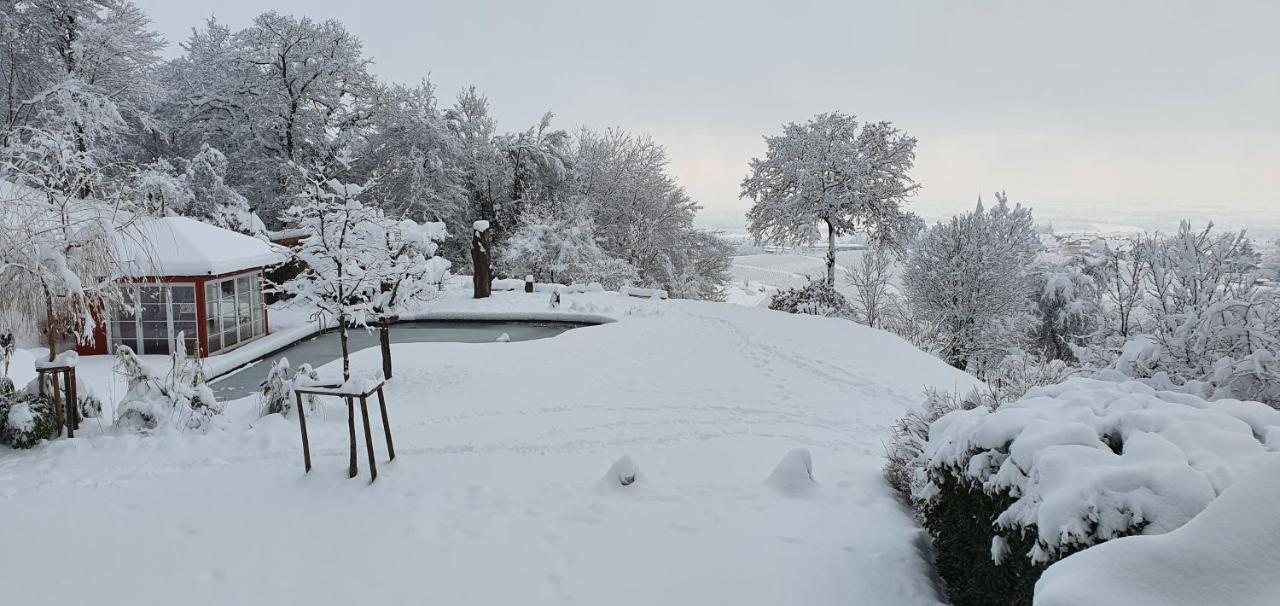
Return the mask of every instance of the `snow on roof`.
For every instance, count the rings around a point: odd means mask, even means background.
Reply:
[[[253,237],[204,223],[188,217],[138,218],[133,229],[120,236],[122,262],[125,274],[132,277],[158,277],[219,275],[276,264],[287,260],[289,254],[287,249]]]

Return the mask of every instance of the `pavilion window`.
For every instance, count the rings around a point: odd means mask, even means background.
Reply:
[[[209,352],[213,352],[229,348],[257,337],[264,333],[263,308],[260,279],[257,274],[239,276],[206,283],[206,297],[207,329],[209,336]]]
[[[180,333],[188,352],[195,352],[197,337],[195,330],[195,293],[193,285],[140,283],[130,285],[125,288],[123,305],[113,307],[108,328],[111,350],[120,345],[129,346],[135,353],[150,355],[167,355],[173,351],[175,341]]]

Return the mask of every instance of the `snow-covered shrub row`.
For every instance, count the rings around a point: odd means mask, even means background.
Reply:
[[[1018,400],[1034,387],[1060,383],[1078,371],[1059,360],[1045,360],[1024,356],[1009,356],[988,380],[988,385],[962,394],[931,389],[926,390],[923,405],[911,409],[892,426],[884,474],[886,479],[904,501],[919,513],[923,502],[916,498],[926,482],[924,450],[932,423],[950,411],[980,408],[994,410],[1006,403]]]
[[[854,317],[855,313],[849,301],[824,279],[810,279],[803,287],[791,288],[777,292],[770,300],[769,309],[791,313],[815,315],[848,319]]]
[[[932,423],[922,454],[925,477],[915,496],[922,500],[922,515],[937,550],[936,565],[954,604],[1030,603],[1034,581],[1048,564],[1095,544],[1126,535],[1166,533],[1184,524],[1268,453],[1280,449],[1280,412],[1260,403],[1224,399],[1211,402],[1185,393],[1163,392],[1134,381],[1118,382],[1073,378],[1059,384],[1031,389],[1023,399],[993,409],[983,406],[949,412]]]

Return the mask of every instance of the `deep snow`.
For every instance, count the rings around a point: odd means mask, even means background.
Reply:
[[[297,426],[292,418],[258,418],[253,398],[232,402],[224,419],[208,434],[127,435],[107,429],[85,438],[57,440],[30,451],[0,451],[0,508],[6,549],[0,549],[0,584],[6,604],[280,604],[423,603],[446,604],[936,604],[940,601],[919,545],[925,539],[879,474],[888,424],[919,399],[925,385],[966,392],[975,380],[887,334],[848,322],[723,304],[639,299],[611,293],[566,294],[559,312],[549,312],[547,294],[502,293],[478,302],[455,295],[432,305],[435,315],[610,317],[620,321],[537,341],[481,344],[423,343],[394,345],[397,373],[386,392],[398,458],[390,464],[378,438],[379,481],[346,478],[346,412],[332,401],[308,417],[315,468],[304,476]],[[794,480],[798,460],[812,470],[812,487],[779,491],[765,480],[779,467]],[[381,366],[376,349],[355,354],[357,371],[374,371]],[[612,486],[601,478],[634,472],[634,484]]]

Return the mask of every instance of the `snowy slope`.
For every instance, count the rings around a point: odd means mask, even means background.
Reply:
[[[1035,606],[1258,606],[1275,603],[1280,591],[1280,521],[1274,510],[1280,499],[1280,455],[1271,454],[1257,469],[1242,477],[1187,524],[1165,535],[1128,537],[1108,542],[1071,556],[1049,567],[1037,584]]]
[[[234,402],[223,425],[207,435],[103,435],[57,441],[28,452],[0,451],[0,512],[5,512],[4,543],[24,548],[0,550],[0,582],[6,602],[26,604],[349,604],[353,603],[516,604],[936,604],[940,601],[917,545],[923,538],[880,477],[886,427],[929,386],[966,391],[973,380],[890,335],[846,322],[715,303],[643,300],[608,293],[565,296],[564,312],[610,315],[620,321],[538,341],[484,344],[423,343],[394,346],[398,370],[387,391],[398,456],[391,464],[379,439],[379,481],[369,486],[361,447],[362,478],[346,479],[346,413],[332,404],[309,418],[316,467],[304,477],[296,423],[278,416],[258,420],[253,400]],[[500,293],[491,300],[447,299],[436,306],[444,312],[515,313],[547,310],[544,294]],[[816,487],[780,490],[796,472],[797,448],[809,450]],[[629,454],[639,479],[627,488],[601,477],[617,478]],[[76,563],[76,583],[54,581],[70,553]],[[376,350],[357,353],[356,369],[379,368]]]

